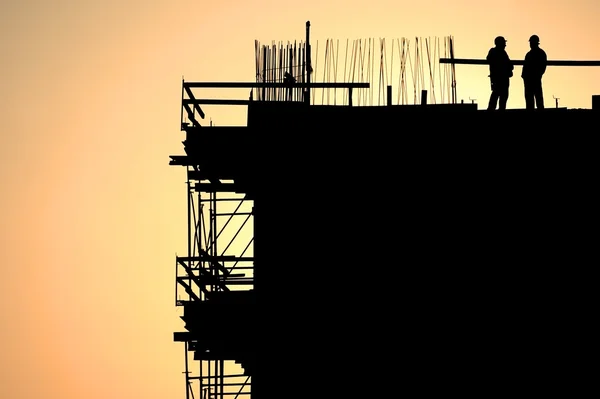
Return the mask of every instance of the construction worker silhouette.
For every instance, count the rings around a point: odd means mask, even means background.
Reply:
[[[505,37],[499,36],[494,39],[495,46],[490,49],[486,58],[488,62],[489,66],[491,86],[491,93],[488,106],[489,111],[495,110],[497,105],[499,110],[505,110],[507,101],[509,96],[509,89],[510,79],[513,75],[513,71],[514,67],[505,49],[506,45]]]
[[[522,72],[522,76],[524,84],[524,91],[525,95],[526,109],[544,109],[544,102],[542,84],[542,76],[544,75],[547,65],[547,56],[545,51],[539,47],[540,41],[539,37],[536,35],[532,35],[529,40],[530,50],[525,57]]]

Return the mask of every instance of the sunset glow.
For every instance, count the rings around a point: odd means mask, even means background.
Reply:
[[[183,344],[173,342],[173,332],[183,330],[179,309],[175,305],[175,255],[186,252],[186,193],[184,168],[169,166],[169,155],[183,153],[180,114],[182,81],[255,81],[254,42],[304,40],[306,20],[311,22],[311,40],[321,55],[328,38],[344,43],[360,39],[387,40],[454,37],[455,57],[484,59],[498,34],[508,39],[506,51],[513,60],[525,58],[530,34],[540,35],[541,46],[552,60],[600,60],[600,2],[596,0],[508,0],[502,3],[470,0],[416,2],[383,0],[366,1],[341,0],[282,3],[271,0],[241,1],[176,1],[6,0],[0,6],[0,44],[4,61],[0,64],[0,180],[3,188],[0,198],[0,310],[2,314],[0,333],[0,398],[13,399],[132,399],[184,399]],[[543,79],[546,107],[553,107],[557,97],[562,108],[591,108],[592,95],[600,95],[600,67],[549,67]],[[486,107],[490,92],[487,66],[456,66],[457,100],[476,101],[480,109]],[[245,125],[244,107],[211,106],[204,108],[208,118],[220,125]],[[511,80],[508,108],[525,108],[520,66]],[[205,91],[203,98],[248,98],[248,90]]]

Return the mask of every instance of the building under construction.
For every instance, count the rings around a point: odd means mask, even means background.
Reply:
[[[566,242],[580,231],[573,226],[587,218],[583,210],[594,191],[595,137],[600,119],[600,99],[595,95],[592,109],[508,110],[504,112],[479,111],[477,105],[456,100],[456,64],[485,62],[455,59],[452,37],[441,40],[391,41],[391,48],[380,41],[355,41],[351,44],[327,41],[320,66],[314,62],[308,22],[304,41],[256,46],[256,82],[182,82],[182,124],[184,153],[171,156],[170,165],[184,166],[187,174],[188,253],[176,259],[176,305],[183,307],[183,327],[173,338],[185,346],[186,398],[291,397],[396,396],[416,387],[422,391],[463,393],[481,386],[513,392],[519,384],[545,386],[568,361],[568,354],[544,351],[553,339],[543,332],[563,312],[561,302],[549,294],[559,279],[548,262],[572,265],[573,255]],[[246,106],[247,126],[207,125],[203,105]],[[202,90],[212,88],[247,88],[249,97],[235,100],[202,98]],[[576,301],[586,301],[584,289]]]

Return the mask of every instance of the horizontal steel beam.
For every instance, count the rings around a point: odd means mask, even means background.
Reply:
[[[188,155],[171,155],[170,158],[169,165],[184,166],[193,166],[198,163],[191,157],[186,156]]]
[[[564,60],[548,60],[547,63],[548,66],[600,66],[600,61],[586,60],[587,61]],[[440,63],[442,64],[481,65],[489,65],[488,61],[484,59],[471,59],[449,58],[440,58]],[[512,60],[512,65],[524,65],[524,60]]]
[[[228,255],[214,256],[207,255],[203,256],[181,257],[176,257],[177,262],[186,262],[205,261],[209,260],[224,261],[254,261],[254,257],[239,257],[232,255]]]
[[[304,83],[297,82],[292,84],[280,82],[184,82],[183,84],[185,88],[369,88],[371,84],[366,82],[360,83],[338,83],[326,82]]]
[[[206,279],[201,276],[195,276],[199,281],[195,281],[196,285],[201,286],[207,286],[219,284],[224,286],[237,285],[253,285],[254,282],[252,278],[249,278],[244,280],[236,279],[230,280],[226,278],[221,277],[221,278],[210,279],[210,281],[206,281]],[[189,278],[183,277],[177,277],[177,282],[181,283],[186,281]]]
[[[206,105],[249,105],[252,101],[248,100],[230,99],[183,99],[183,104]]]
[[[207,192],[211,192],[218,193],[216,192],[227,193],[237,193],[240,188],[240,185],[235,183],[196,183],[193,187],[196,191]]]

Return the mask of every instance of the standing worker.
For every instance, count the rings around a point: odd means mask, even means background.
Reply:
[[[506,45],[505,37],[499,36],[494,39],[495,46],[490,49],[486,58],[489,65],[491,88],[492,92],[489,99],[488,110],[491,111],[495,110],[498,103],[498,110],[505,110],[507,101],[509,96],[509,85],[510,79],[513,75],[513,71],[514,67],[505,49]]]
[[[522,70],[522,76],[524,84],[524,91],[525,95],[526,109],[531,110],[537,107],[537,109],[544,109],[544,103],[542,85],[542,76],[544,75],[547,65],[547,56],[545,51],[539,47],[540,41],[538,35],[532,35],[529,40],[531,50],[526,54]]]

